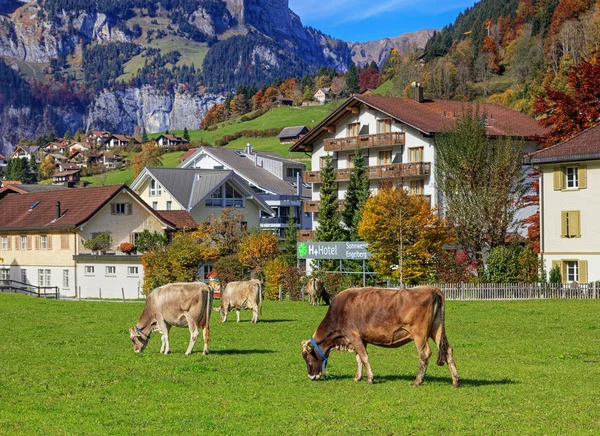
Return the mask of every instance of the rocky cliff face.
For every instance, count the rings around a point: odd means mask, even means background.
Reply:
[[[74,17],[65,14],[56,16],[51,20],[39,20],[39,7],[35,2],[18,7],[10,16],[0,16],[0,55],[18,59],[26,62],[45,63],[57,58],[66,56],[72,53],[81,41],[86,42],[94,41],[99,43],[106,42],[124,42],[129,39],[122,31],[115,28],[116,22],[105,15],[100,13],[89,14],[82,13]]]
[[[402,51],[424,48],[427,41],[432,35],[434,31],[433,29],[424,29],[419,31],[404,34],[394,38],[386,38],[379,40],[360,43],[347,43],[352,53],[352,60],[358,65],[364,66],[374,61],[381,66],[388,56],[392,49],[396,49]]]
[[[186,94],[181,94],[174,92],[168,93],[149,86],[145,86],[141,88],[129,88],[123,91],[103,91],[90,105],[85,125],[87,130],[99,129],[132,134],[137,126],[144,127],[150,133],[168,130],[198,129],[206,113],[211,106],[225,101],[223,96],[209,94],[196,97]]]

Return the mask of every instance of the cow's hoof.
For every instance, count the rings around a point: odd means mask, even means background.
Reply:
[[[454,388],[458,388],[462,385],[461,384],[460,380],[456,380],[458,381],[452,383],[452,385]]]
[[[414,386],[418,386],[422,385],[422,381],[418,381],[416,380],[411,384]]]
[[[210,353],[208,352],[210,351],[206,350],[202,352],[203,355],[207,355]]]
[[[367,383],[369,384],[373,384],[373,379],[367,379]]]
[[[363,377],[354,377],[353,381],[354,380],[356,382],[360,381],[362,378]]]

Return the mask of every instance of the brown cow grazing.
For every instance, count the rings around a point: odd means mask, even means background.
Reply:
[[[330,297],[323,285],[322,281],[317,277],[309,279],[309,280],[306,286],[306,290],[308,295],[309,304],[315,306],[320,304],[321,297],[328,306],[330,303]]]
[[[393,348],[402,346],[414,340],[420,359],[419,369],[413,385],[422,385],[431,351],[428,341],[431,337],[439,348],[437,365],[449,364],[453,386],[459,387],[460,379],[453,358],[453,351],[447,340],[444,324],[444,296],[440,289],[433,287],[421,286],[410,289],[357,288],[345,290],[337,295],[323,320],[310,340],[302,341],[303,348],[302,353],[308,367],[308,377],[312,380],[317,380],[324,374],[330,350],[337,349],[356,351],[357,370],[354,381],[362,379],[362,366],[366,369],[368,382],[372,384],[373,376],[366,349],[367,344]]]
[[[253,311],[252,322],[257,324],[259,312],[262,316],[262,286],[260,281],[256,279],[247,281],[241,281],[229,282],[222,293],[221,298],[221,304],[220,308],[216,308],[220,313],[221,322],[225,322],[227,319],[228,312],[235,308],[238,322],[240,321],[240,309],[249,309]]]
[[[208,354],[208,345],[210,337],[209,328],[212,300],[212,292],[206,284],[199,282],[192,283],[173,283],[156,288],[148,295],[142,315],[135,327],[129,329],[135,352],[142,352],[146,346],[153,331],[159,331],[162,335],[162,344],[160,352],[166,354],[170,352],[168,336],[171,326],[188,327],[191,335],[190,342],[185,354],[190,355],[199,334],[198,328],[203,328],[204,349],[202,354]]]

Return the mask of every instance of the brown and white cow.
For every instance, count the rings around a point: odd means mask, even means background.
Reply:
[[[306,290],[308,295],[309,304],[315,306],[319,304],[322,298],[328,306],[330,303],[330,297],[325,288],[322,282],[319,278],[313,277],[308,282],[306,286]]]
[[[220,313],[221,322],[226,322],[228,313],[235,308],[238,322],[240,321],[240,309],[248,309],[253,310],[252,323],[257,323],[258,319],[258,314],[262,315],[262,286],[260,281],[256,279],[246,281],[237,281],[228,283],[221,295],[221,304],[220,308],[216,308]]]
[[[170,349],[168,336],[171,326],[188,327],[191,335],[190,342],[185,354],[190,355],[199,334],[199,327],[203,330],[204,347],[203,354],[208,354],[208,345],[210,337],[209,325],[212,301],[212,293],[209,287],[200,281],[192,283],[172,283],[156,288],[148,295],[144,309],[140,318],[135,327],[129,329],[135,352],[142,352],[146,346],[153,331],[159,331],[162,335],[161,353],[168,354]]]
[[[431,351],[428,341],[432,337],[438,348],[437,365],[449,364],[453,387],[459,387],[460,379],[453,358],[453,351],[448,342],[445,331],[444,320],[445,307],[443,293],[436,287],[421,286],[409,289],[355,288],[346,290],[338,294],[333,301],[325,317],[310,340],[302,341],[302,354],[308,369],[308,377],[312,380],[317,380],[324,374],[330,351],[336,349],[356,351],[357,370],[354,381],[362,379],[362,366],[366,369],[368,382],[372,384],[373,376],[366,349],[367,344],[396,348],[415,340],[420,359],[419,369],[413,385],[422,385]]]

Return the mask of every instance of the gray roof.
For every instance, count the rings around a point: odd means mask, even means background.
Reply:
[[[299,136],[302,133],[306,130],[307,132],[308,130],[309,129],[305,126],[297,126],[293,127],[287,127],[282,130],[277,137],[282,138],[291,138]]]
[[[285,195],[296,195],[296,188],[286,181],[279,178],[264,168],[255,165],[253,159],[249,157],[241,150],[231,149],[219,147],[213,147],[203,146],[193,155],[187,160],[193,160],[200,153],[204,152],[215,158],[251,184],[269,192]],[[299,162],[283,158],[276,153],[270,152],[254,152],[261,156],[266,156],[270,159],[274,159],[296,165],[300,164]],[[303,196],[311,197],[310,191],[303,189]]]
[[[144,169],[161,184],[182,206],[191,211],[197,205],[208,197],[217,188],[227,181],[233,179],[238,184],[245,187],[247,191],[246,195],[252,194],[251,190],[244,181],[236,177],[234,172],[230,170],[200,169],[180,168],[148,167]],[[267,204],[257,197],[254,198],[261,206],[267,210],[271,210]]]
[[[9,187],[11,186],[19,189],[24,191],[28,193],[35,193],[60,190],[70,189],[64,186],[45,185],[33,184],[17,184],[15,185],[7,185],[4,187]]]

